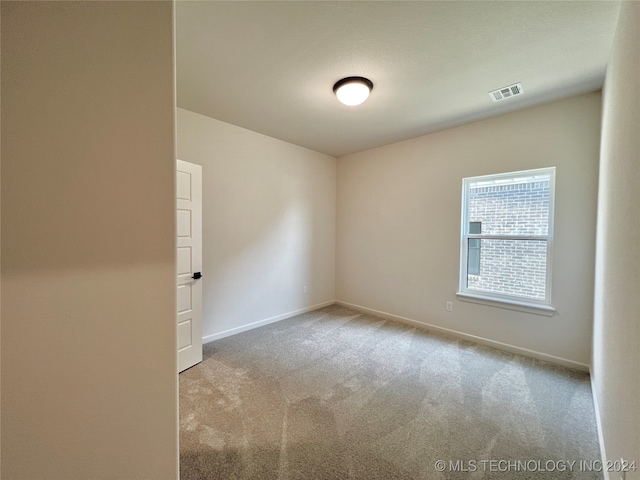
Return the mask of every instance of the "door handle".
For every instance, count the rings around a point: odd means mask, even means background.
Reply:
[[[196,280],[200,279],[201,277],[202,279],[202,275],[201,272],[195,272],[193,276],[191,278],[195,279]]]

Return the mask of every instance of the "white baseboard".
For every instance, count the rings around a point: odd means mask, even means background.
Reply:
[[[335,304],[335,301],[332,300],[294,311],[279,315],[241,326],[230,329],[225,331],[210,335],[205,336],[202,338],[203,344],[207,343],[233,335],[269,324],[321,308]]]
[[[597,430],[601,456],[602,465],[607,465],[607,460],[604,439],[599,405],[597,393],[594,383],[594,378],[590,368],[590,383],[591,387],[595,413],[596,425]],[[604,468],[603,469],[604,480],[610,480],[610,477],[608,469]]]
[[[380,311],[338,300],[335,300],[337,304],[376,316],[398,321],[407,324],[418,327],[435,331],[469,341],[529,357],[586,372],[589,372],[589,365],[559,357],[554,356],[481,337],[476,336],[407,318]]]
[[[334,304],[338,304],[361,312],[396,321],[421,328],[435,331],[458,338],[510,352],[586,372],[590,371],[589,365],[563,358],[489,339],[426,323],[381,311],[338,300],[331,300],[290,312],[272,317],[203,337],[203,343],[207,343],[282,320]],[[604,460],[604,444],[601,437],[600,419],[598,407],[596,406],[596,416],[602,451]],[[592,382],[593,398],[596,405],[596,398]]]

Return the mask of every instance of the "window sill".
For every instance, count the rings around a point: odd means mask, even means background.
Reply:
[[[554,307],[521,301],[513,300],[499,299],[478,294],[476,294],[457,292],[456,295],[459,300],[467,302],[474,303],[528,313],[546,316],[550,317],[555,315],[556,311]]]

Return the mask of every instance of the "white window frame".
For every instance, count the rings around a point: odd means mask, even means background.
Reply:
[[[461,226],[459,288],[456,296],[461,300],[536,314],[551,316],[556,312],[551,302],[552,286],[552,269],[554,228],[555,180],[555,167],[544,168],[482,176],[464,178],[462,184],[462,203]],[[470,185],[476,182],[497,182],[519,176],[528,177],[539,175],[549,175],[549,206],[548,229],[547,235],[478,234],[469,234],[469,210],[468,205]],[[545,293],[545,298],[540,300],[514,295],[510,295],[471,289],[467,287],[468,244],[469,239],[484,239],[515,240],[542,240],[547,242]]]

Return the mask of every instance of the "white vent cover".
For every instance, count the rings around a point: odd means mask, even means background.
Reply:
[[[489,95],[494,103],[505,99],[519,95],[523,94],[523,89],[521,83],[511,85],[489,92]]]

